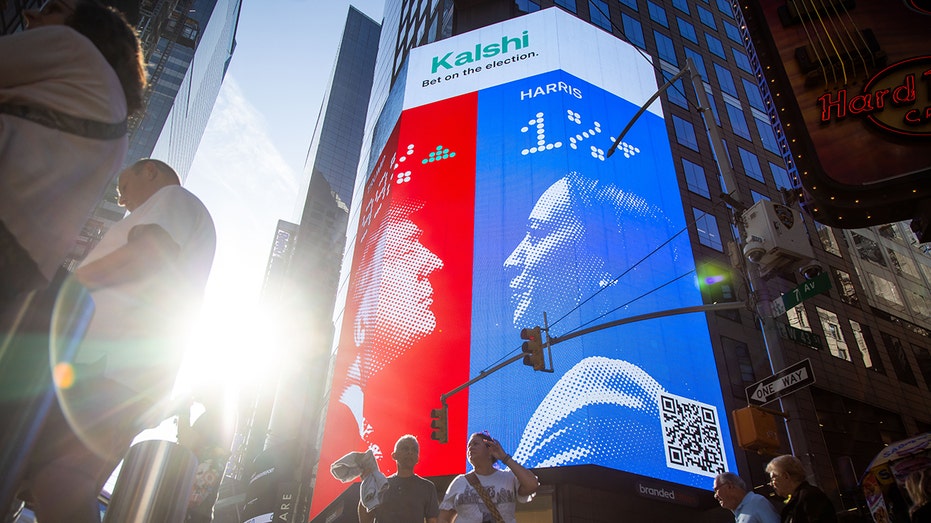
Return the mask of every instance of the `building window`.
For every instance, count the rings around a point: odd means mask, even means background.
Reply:
[[[883,256],[881,247],[875,241],[855,232],[850,232],[853,238],[853,242],[860,259],[873,263],[882,267],[888,267]]]
[[[788,175],[788,171],[783,167],[769,161],[769,165],[776,187],[780,189],[791,189],[793,186]],[[839,252],[837,255],[840,256]]]
[[[686,57],[692,60],[703,79],[709,78],[705,66],[703,57],[697,52],[687,47],[683,48]]]
[[[701,22],[708,27],[716,30],[717,29],[715,21],[714,16],[710,11],[698,5],[696,8]]]
[[[670,102],[671,102],[685,109],[689,109],[687,100],[684,93],[685,93],[683,80],[678,80],[666,90],[666,94]],[[664,81],[667,81],[676,74],[675,73],[664,69],[662,72]]]
[[[725,100],[726,109],[731,125],[733,132],[737,135],[751,142],[751,138],[749,130],[743,111],[739,106],[735,106],[732,102]]]
[[[516,0],[518,8],[521,12],[526,12],[526,13],[539,11],[540,7],[539,3],[533,0]]]
[[[555,0],[555,5],[562,7],[571,12],[576,13],[577,11],[576,0]]]
[[[840,299],[845,303],[849,305],[859,305],[859,300],[856,294],[855,286],[849,273],[838,269],[832,269],[835,282]]]
[[[658,55],[663,60],[674,66],[678,65],[678,60],[676,56],[675,47],[671,39],[667,36],[657,31],[654,31],[654,36],[656,43]]]
[[[831,354],[836,357],[847,361],[851,361],[847,345],[840,328],[840,324],[836,314],[820,307],[816,307],[818,315],[824,331],[827,345]]]
[[[735,394],[743,395],[746,388],[753,384],[756,380],[755,374],[747,345],[743,342],[723,336],[721,338],[723,352],[729,356],[727,364],[729,373],[732,376],[730,380]],[[739,382],[736,380],[739,375]]]
[[[589,9],[591,21],[593,24],[602,28],[611,33],[613,32],[609,16],[609,10],[606,0],[589,0]]]
[[[681,18],[677,17],[677,23],[680,35],[696,44],[698,44],[696,33],[694,27],[688,22],[687,22]]]
[[[910,309],[915,314],[926,318],[931,318],[931,299],[926,288],[920,288],[916,285],[905,282],[902,289]]]
[[[733,12],[732,8],[730,4],[730,0],[716,0],[716,2],[718,9],[725,17],[733,19]]]
[[[672,117],[677,141],[678,143],[695,151],[698,152],[698,146],[697,139],[694,128],[692,124],[677,116],[673,115]]]
[[[809,332],[811,332],[811,328],[803,305],[800,304],[787,311],[787,318],[790,326]]]
[[[626,6],[635,11],[638,11],[637,0],[618,0],[621,4]]]
[[[648,0],[647,4],[649,13],[650,19],[665,27],[669,28],[665,9],[651,1]]]
[[[888,257],[893,268],[897,275],[906,277],[920,281],[921,277],[918,271],[917,267],[909,254],[904,252],[899,252],[893,248],[887,247],[886,250]]]
[[[641,23],[632,17],[622,12],[622,24],[625,36],[630,43],[642,49],[646,49]]]
[[[738,28],[734,25],[729,22],[724,21],[722,23],[724,27],[725,33],[729,39],[738,44],[742,45],[742,40],[740,32]]]
[[[681,160],[688,189],[692,192],[706,198],[710,198],[710,193],[708,188],[704,170],[701,166],[683,158]]]
[[[738,146],[738,150],[744,169],[746,175],[764,184],[765,182],[763,175],[757,156],[751,152],[743,148]]]
[[[755,108],[765,113],[765,108],[759,87],[756,83],[750,81],[742,78],[743,87],[750,105]]]
[[[884,369],[872,336],[868,327],[863,325],[851,319],[850,323],[854,339],[860,351],[864,366],[875,371],[884,373]]]
[[[742,51],[737,48],[733,47],[731,49],[734,59],[735,63],[739,68],[748,73],[753,74],[752,67],[748,58],[746,54]]]
[[[687,0],[673,0],[673,4],[675,8],[687,14],[690,14],[689,8]]]
[[[931,389],[931,352],[926,348],[913,345],[912,346],[918,365],[919,371],[924,379],[926,388]]]
[[[828,252],[836,256],[841,257],[842,255],[835,235],[833,229],[817,222],[815,222],[817,232],[823,248]]]
[[[700,243],[715,250],[723,252],[723,245],[715,216],[707,213],[697,208],[693,208],[693,214]]]
[[[719,85],[722,91],[734,97],[738,97],[736,86],[734,82],[732,74],[724,67],[716,63],[712,63],[717,76]]]
[[[726,60],[726,56],[725,51],[723,45],[720,40],[711,35],[706,33],[705,37],[708,48],[711,52],[722,59]]]
[[[917,381],[907,357],[906,352],[899,339],[882,331],[881,337],[889,355],[893,365],[893,369],[897,378],[902,382],[915,386],[917,386]]]
[[[897,287],[894,282],[872,273],[867,273],[867,280],[873,293],[877,299],[899,310],[905,310],[905,303]]]
[[[772,127],[768,121],[759,119],[754,115],[754,120],[763,145],[766,150],[774,154],[779,154],[779,147]]]

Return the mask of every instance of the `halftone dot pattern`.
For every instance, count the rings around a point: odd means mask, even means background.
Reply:
[[[639,367],[624,360],[596,356],[583,359],[561,377],[537,408],[524,430],[518,449],[514,453],[514,459],[530,467],[549,467],[577,463],[582,459],[592,460],[599,456],[615,458],[624,455],[638,455],[647,452],[660,428],[658,397],[665,392],[660,384]],[[612,409],[613,416],[590,416],[587,410],[592,409]]]
[[[369,230],[370,238],[363,248],[358,271],[360,278],[357,293],[360,297],[356,320],[356,343],[360,347],[358,379],[363,387],[370,376],[376,374],[402,354],[415,342],[433,332],[436,324],[435,316],[429,308],[433,301],[433,291],[428,276],[443,266],[443,262],[419,242],[420,229],[407,217],[421,206],[414,204],[395,204],[377,228]]]
[[[526,155],[556,149],[562,147],[562,142],[548,143],[546,141],[544,118],[544,112],[537,112],[535,118],[528,121],[528,125],[521,128],[521,133],[526,133],[530,132],[531,128],[535,128],[535,132],[537,136],[536,142],[536,146],[524,149],[521,152],[522,155]]]
[[[578,257],[578,244],[585,231],[573,209],[567,181],[563,180],[556,183],[541,195],[534,207],[529,218],[530,225],[525,236],[505,261],[504,266],[511,279],[509,285],[512,293],[513,319],[515,325],[529,326],[536,323],[542,323],[542,307],[547,307],[547,313],[563,313],[576,305],[585,289],[580,288],[580,283],[596,272],[596,260],[590,257]],[[561,274],[562,278],[554,279],[553,274]],[[542,236],[540,230],[548,232]]]
[[[430,153],[428,157],[422,160],[422,164],[426,164],[448,159],[456,156],[456,152],[451,152],[448,148],[444,148],[442,145],[438,145],[434,151]]]

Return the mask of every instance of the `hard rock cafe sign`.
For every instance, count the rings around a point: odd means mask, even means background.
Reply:
[[[844,89],[827,92],[817,99],[821,113],[820,121],[827,125],[832,122],[852,118],[862,118],[879,128],[888,132],[915,137],[931,137],[931,56],[921,56],[900,61],[890,65],[877,73],[865,83],[861,92],[857,93]]]

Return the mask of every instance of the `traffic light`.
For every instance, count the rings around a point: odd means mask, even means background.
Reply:
[[[527,340],[522,344],[523,360],[524,365],[532,366],[535,371],[545,370],[545,361],[543,351],[543,345],[541,332],[541,328],[538,326],[533,328],[526,328],[522,329],[520,335],[521,339]]]
[[[431,439],[435,440],[442,444],[448,443],[448,407],[444,404],[440,409],[431,409],[431,429],[432,427]]]
[[[732,414],[739,447],[763,454],[776,454],[780,446],[775,416],[758,407],[752,406],[734,410]]]

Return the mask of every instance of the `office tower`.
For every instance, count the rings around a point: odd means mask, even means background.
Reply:
[[[316,454],[313,434],[318,431],[320,398],[326,378],[333,332],[333,315],[346,236],[346,228],[359,160],[380,30],[380,25],[350,5],[329,82],[312,137],[304,167],[309,183],[299,227],[277,230],[275,245],[288,245],[280,255],[273,250],[263,295],[273,287],[278,290],[268,295],[268,300],[287,314],[288,344],[298,356],[280,363],[277,380],[259,388],[248,413],[248,426],[239,427],[246,444],[239,458],[246,470],[269,470],[259,478],[241,477],[248,483],[244,518],[274,516],[275,520],[298,521],[294,508],[306,507],[309,500],[313,462],[305,461]],[[287,509],[282,508],[282,495],[296,501]]]
[[[321,468],[341,450],[377,450],[386,473],[392,470],[389,444],[404,431],[420,436],[422,463],[418,471],[444,488],[454,474],[464,472],[464,442],[469,432],[488,429],[549,485],[527,509],[546,520],[616,520],[619,504],[629,518],[660,521],[694,518],[716,521],[710,481],[724,467],[740,474],[752,485],[766,484],[765,457],[741,448],[731,412],[755,400],[788,412],[791,447],[780,421],[778,453],[798,452],[814,478],[841,509],[858,507],[860,476],[883,446],[930,429],[931,314],[927,310],[931,261],[903,223],[852,231],[825,227],[799,211],[790,198],[797,175],[786,162],[783,123],[768,110],[773,96],[747,50],[738,5],[727,0],[518,1],[387,2],[365,140],[348,231],[348,249],[337,307],[336,359],[322,443]],[[519,352],[519,327],[548,326],[553,339],[553,376],[512,365],[445,398],[449,444],[430,441],[430,413],[452,390]],[[552,267],[547,278],[529,275],[537,242],[577,239],[588,223],[601,223],[596,241],[608,254],[594,255],[583,244]],[[353,515],[359,492],[317,473],[311,520],[345,521]],[[790,366],[810,359],[815,384],[781,397],[752,397],[758,383],[777,371],[769,356]],[[679,77],[632,129],[612,156],[605,154],[637,107],[690,60],[708,102],[697,97],[690,78]],[[790,229],[801,253],[781,243],[758,268],[748,267],[743,250],[753,238],[734,236],[745,229],[771,237]],[[575,329],[692,304],[706,304],[707,312],[662,320],[650,319],[563,341]],[[628,233],[605,233],[608,195],[669,228],[660,231],[627,216]],[[607,187],[588,205],[603,212],[570,227],[568,204],[582,187]],[[603,271],[594,288],[586,288],[575,276],[648,247],[656,248]],[[680,431],[686,426],[715,437],[692,441]],[[387,350],[367,346],[380,327]],[[629,409],[632,403],[648,404],[658,397],[656,411]],[[709,307],[749,299],[750,308]],[[612,422],[621,445],[605,443]],[[824,275],[809,282],[797,270],[814,277],[813,259]],[[724,138],[717,150],[705,122]],[[667,295],[687,277],[695,285]],[[764,339],[757,314],[768,315]],[[391,291],[391,284],[407,281],[407,290]],[[636,166],[652,158],[657,161],[652,170]],[[592,401],[595,382],[604,401]],[[409,261],[391,266],[392,254]]]

